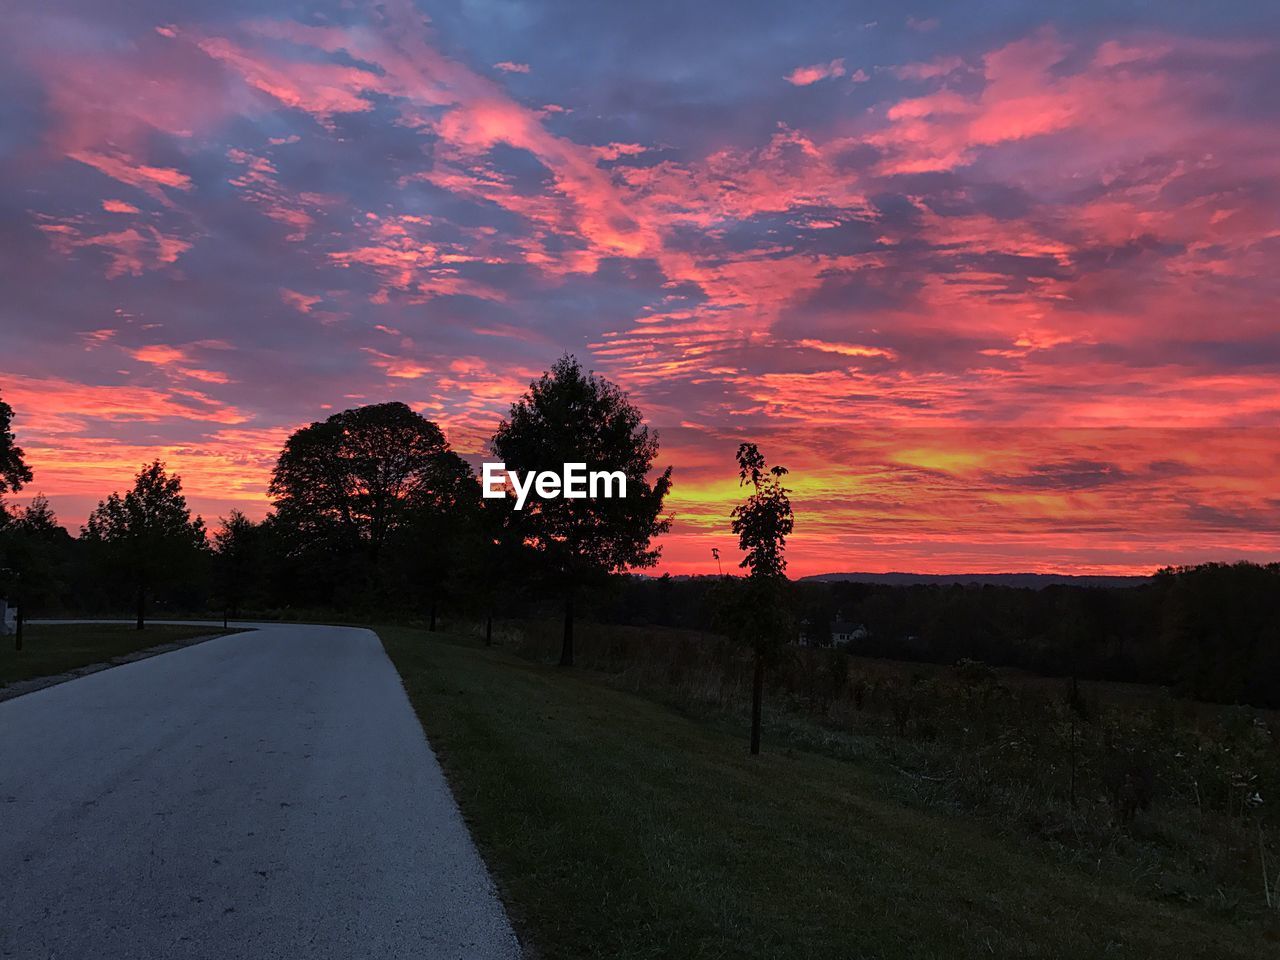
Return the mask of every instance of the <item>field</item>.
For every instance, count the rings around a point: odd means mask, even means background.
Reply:
[[[1171,895],[1125,870],[1064,854],[1062,847],[927,793],[931,781],[903,755],[877,748],[835,749],[795,712],[771,713],[763,757],[747,757],[737,707],[678,694],[682,681],[668,657],[668,685],[641,683],[624,671],[560,670],[530,656],[529,638],[507,635],[511,649],[487,648],[472,639],[399,627],[379,629],[523,937],[541,957],[692,958],[1170,957],[1219,959],[1275,956],[1267,919],[1193,897]]]
[[[60,674],[96,663],[106,663],[151,647],[228,632],[209,626],[154,624],[139,632],[132,623],[28,624],[24,627],[23,651],[15,651],[13,637],[0,637],[0,688],[13,682]]]

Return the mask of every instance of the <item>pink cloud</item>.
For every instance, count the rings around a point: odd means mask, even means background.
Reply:
[[[190,178],[180,171],[167,167],[154,166],[137,162],[127,155],[120,153],[101,153],[91,150],[69,152],[68,157],[92,167],[121,183],[136,187],[162,200],[165,196],[157,188],[163,187],[185,191],[191,188]]]
[[[240,190],[243,199],[258,206],[267,217],[285,226],[290,232],[285,235],[285,241],[296,242],[303,241],[314,224],[319,210],[335,202],[334,198],[308,193],[295,194],[282,187],[279,182],[276,168],[269,158],[234,148],[228,151],[228,159],[242,168],[242,172],[228,181]]]
[[[221,403],[198,391],[180,390],[163,390],[131,385],[91,385],[54,377],[40,378],[9,374],[5,378],[6,399],[21,409],[41,409],[51,416],[61,418],[67,429],[79,430],[88,418],[120,422],[198,421],[225,424],[239,424],[247,421],[250,415],[231,406]]]
[[[229,349],[229,345],[214,341],[187,345],[183,347],[160,344],[151,344],[126,351],[136,360],[158,368],[176,378],[187,378],[206,383],[222,385],[232,382],[225,373],[200,366],[192,355],[192,348],[213,349]]]
[[[304,315],[311,313],[315,305],[323,300],[322,296],[305,294],[286,288],[281,288],[281,299],[285,303]]]
[[[37,226],[49,239],[54,250],[69,257],[79,250],[97,250],[107,256],[106,277],[112,279],[125,275],[139,276],[146,271],[175,263],[193,245],[188,240],[165,234],[150,224],[119,230],[96,233],[80,218],[59,219],[38,215]]]
[[[798,67],[784,78],[790,83],[797,86],[807,86],[824,79],[841,77],[845,75],[846,71],[843,59],[835,59],[826,63],[821,63]]]

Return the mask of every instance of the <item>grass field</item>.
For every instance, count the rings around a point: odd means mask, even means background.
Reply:
[[[18,681],[59,674],[87,665],[105,662],[148,648],[198,637],[225,633],[219,627],[153,624],[138,632],[132,623],[87,624],[29,624],[24,627],[23,651],[15,651],[13,637],[0,637],[0,687]]]
[[[379,630],[524,939],[543,958],[916,958],[1259,958],[1276,956],[1277,945],[1200,907],[1150,897],[1062,862],[977,822],[927,810],[911,802],[900,774],[876,766],[777,746],[749,759],[742,735],[609,685],[593,674],[544,666],[460,638],[401,628]]]

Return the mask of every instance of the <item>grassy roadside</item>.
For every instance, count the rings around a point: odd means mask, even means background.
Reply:
[[[893,774],[817,754],[784,750],[749,759],[741,738],[581,673],[540,666],[460,639],[403,628],[379,629],[523,935],[544,958],[746,958],[1121,957],[1236,958],[1274,956],[1275,945],[1198,910],[1110,885],[960,818],[927,812],[907,804]]]
[[[148,648],[204,636],[219,635],[228,632],[211,626],[154,624],[139,632],[132,623],[87,623],[83,624],[29,624],[24,627],[24,650],[15,652],[13,637],[0,637],[0,687],[18,681],[56,675],[93,664],[107,662]]]

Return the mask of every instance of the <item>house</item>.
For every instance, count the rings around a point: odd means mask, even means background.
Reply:
[[[844,647],[864,640],[868,637],[868,632],[864,625],[838,619],[830,625],[830,644],[837,647]]]
[[[801,621],[797,642],[801,646],[828,646],[843,647],[866,639],[868,632],[864,625],[846,621],[837,613],[837,619],[829,623],[825,631],[816,627],[812,621],[807,619]]]

